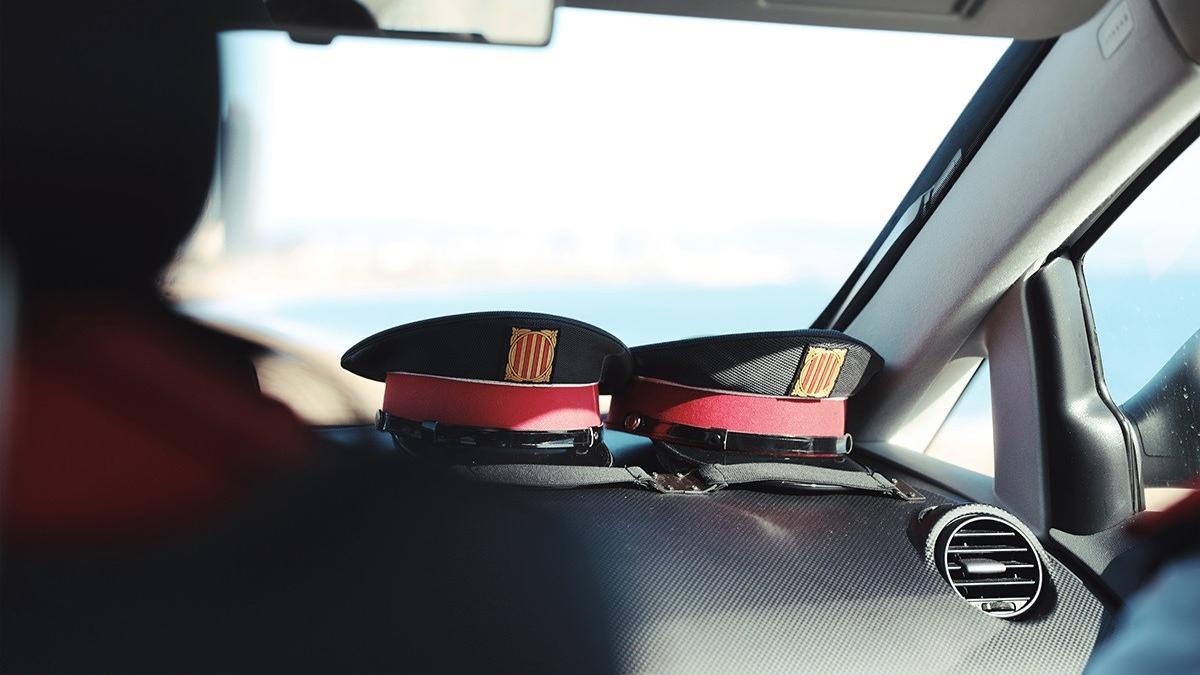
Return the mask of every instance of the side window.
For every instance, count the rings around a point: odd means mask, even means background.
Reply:
[[[1200,329],[1200,190],[1200,143],[1188,148],[1136,198],[1086,254],[1083,264],[1105,380],[1112,399],[1138,424],[1143,440],[1143,474],[1148,507],[1153,508],[1184,494],[1183,487],[1198,476],[1200,465],[1200,391],[1195,391],[1195,365],[1179,367],[1190,357],[1179,352],[1187,346],[1194,361],[1200,348],[1200,338],[1192,339]],[[1158,409],[1149,412],[1151,401]]]
[[[994,457],[991,400],[991,390],[988,361],[984,359],[977,369],[948,416],[925,451],[927,455],[988,476],[994,476]]]

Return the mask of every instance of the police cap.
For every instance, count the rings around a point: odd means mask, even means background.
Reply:
[[[845,430],[846,399],[858,392],[882,365],[882,358],[867,345],[840,332],[820,330],[796,330],[695,338],[632,348],[635,375],[628,386],[613,399],[608,420],[609,427],[695,448],[722,453],[720,461],[728,461],[727,452],[774,457],[848,454],[852,442]]]
[[[341,359],[342,366],[355,374],[385,383],[384,402],[377,419],[377,428],[391,432],[399,445],[423,455],[452,463],[527,462],[609,464],[612,458],[602,444],[598,395],[624,387],[631,373],[630,350],[616,337],[591,325],[560,316],[520,312],[485,312],[442,317],[403,325],[370,336],[349,349]]]

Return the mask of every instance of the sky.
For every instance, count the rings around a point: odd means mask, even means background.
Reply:
[[[332,272],[290,279],[286,269],[253,277],[262,293],[407,292],[445,286],[508,287],[658,283],[706,287],[812,282],[824,294],[846,277],[1007,44],[1007,40],[791,26],[559,8],[552,43],[545,49],[339,37],[331,46],[298,45],[278,33],[234,33],[223,38],[227,103],[239,180],[226,183],[226,253],[293,254],[291,266]]]

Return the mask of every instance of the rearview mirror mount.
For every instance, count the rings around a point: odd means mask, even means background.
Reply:
[[[287,31],[295,41],[326,45],[339,35],[386,37],[408,39],[435,39],[529,46],[544,46],[550,41],[555,0],[265,0],[266,7],[276,28]]]

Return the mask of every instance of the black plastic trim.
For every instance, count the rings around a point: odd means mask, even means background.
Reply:
[[[1145,509],[1144,493],[1141,477],[1141,440],[1139,434],[1129,418],[1112,398],[1104,377],[1103,368],[1098,339],[1082,262],[1076,258],[1072,259],[1078,284],[1088,345],[1097,395],[1118,422],[1124,439],[1134,511],[1139,512]]]
[[[1121,609],[1128,598],[1139,589],[1147,575],[1149,554],[1146,546],[1128,531],[1128,522],[1123,522],[1108,529],[1087,535],[1075,535],[1052,528],[1042,543],[1048,552],[1070,566],[1072,570],[1104,604],[1115,611]]]
[[[1100,394],[1089,341],[1090,328],[1074,261],[1058,257],[1027,280],[1029,341],[1037,385],[1034,390],[1042,429],[1041,450],[1046,461],[1049,504],[1049,526],[1074,534],[1089,534],[1107,529],[1135,513],[1140,489],[1131,479],[1128,455],[1128,437],[1120,418]]]

